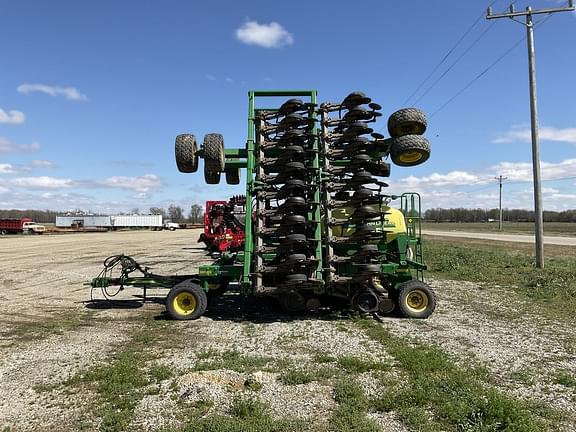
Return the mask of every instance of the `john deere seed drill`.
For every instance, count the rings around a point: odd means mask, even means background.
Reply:
[[[213,291],[221,294],[230,283],[237,282],[243,295],[276,296],[284,310],[291,313],[317,309],[336,302],[363,312],[386,314],[395,311],[410,318],[426,318],[435,310],[436,300],[432,289],[424,283],[419,195],[415,193],[392,195],[386,193],[387,184],[382,180],[390,176],[390,162],[405,167],[419,165],[430,157],[430,143],[422,136],[427,126],[425,115],[418,109],[408,108],[397,111],[388,118],[389,138],[375,132],[373,125],[381,115],[381,107],[361,92],[350,93],[341,103],[317,103],[317,91],[249,91],[248,136],[245,149],[225,149],[222,134],[208,133],[199,149],[194,134],[177,135],[175,150],[178,169],[185,173],[197,171],[200,157],[204,160],[204,177],[207,184],[218,184],[223,172],[228,184],[240,184],[240,169],[245,169],[246,198],[245,243],[243,250],[220,255],[212,265],[200,266],[198,274],[173,285],[167,297],[167,310],[174,319],[196,319],[205,312],[208,297]]]

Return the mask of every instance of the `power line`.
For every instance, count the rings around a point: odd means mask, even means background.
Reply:
[[[422,99],[437,85],[439,81],[441,81],[466,54],[478,43],[493,26],[496,22],[492,22],[468,47],[440,76],[433,82],[431,86],[427,88],[425,92],[414,102],[414,106]]]
[[[448,58],[466,37],[480,21],[484,18],[484,14],[481,14],[473,23],[464,33],[458,40],[454,45],[444,56],[440,61],[432,70],[428,75],[417,87],[407,99],[403,102],[402,106],[406,106],[407,104],[412,98],[424,85],[434,74],[439,68]],[[489,7],[493,6],[498,0],[494,0],[487,6]]]
[[[453,96],[449,99],[442,105],[433,112],[429,117],[430,119],[443,109],[464,92],[470,87],[491,69],[508,55],[518,46],[523,43],[527,39],[524,37],[519,40],[508,49],[499,57],[494,61],[485,69],[461,89]],[[539,27],[542,25],[550,18],[551,14],[548,15],[548,16],[537,23],[534,27]]]

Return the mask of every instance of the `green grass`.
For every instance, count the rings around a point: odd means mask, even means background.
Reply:
[[[576,256],[547,258],[544,269],[535,268],[533,257],[529,254],[512,246],[499,247],[471,242],[463,244],[442,240],[427,240],[424,245],[424,255],[431,274],[439,277],[477,282],[514,288],[521,294],[545,307],[549,313],[556,317],[569,317],[576,315]]]
[[[5,320],[8,326],[8,330],[0,330],[0,335],[5,339],[9,340],[13,346],[18,343],[43,339],[52,335],[58,335],[84,327],[90,327],[93,323],[93,314],[89,312],[74,312],[70,311],[45,317],[30,317],[30,319],[23,319],[19,314],[6,314],[0,323]]]
[[[379,324],[365,320],[358,323],[369,337],[382,344],[386,351],[395,358],[400,374],[401,385],[392,385],[388,382],[382,382],[384,393],[370,402],[371,408],[377,411],[388,412],[393,411],[403,423],[412,429],[424,432],[449,431],[482,431],[533,432],[545,430],[551,425],[555,425],[563,418],[546,405],[531,403],[514,398],[494,388],[491,383],[491,379],[485,369],[473,366],[464,369],[456,365],[448,355],[435,347],[409,341],[392,335]]]
[[[350,378],[346,379],[342,379],[335,384],[334,389],[334,398],[338,405],[338,407],[332,415],[329,421],[330,430],[337,432],[375,432],[380,430],[374,421],[368,418],[366,414],[369,407],[369,402],[360,385]]]
[[[439,223],[427,222],[423,224],[423,229],[427,230],[431,230],[450,231],[448,230],[475,232],[480,232],[499,233],[498,222],[488,223],[451,223],[443,222]],[[544,231],[545,235],[571,236],[576,236],[576,223],[548,222],[544,222]],[[534,223],[526,222],[510,222],[504,221],[502,233],[507,234],[534,234]]]
[[[80,390],[89,389],[97,395],[97,401],[92,407],[94,414],[100,418],[100,431],[107,432],[125,431],[133,420],[134,412],[140,401],[147,394],[155,394],[159,391],[156,387],[158,383],[172,376],[172,371],[166,366],[155,363],[149,366],[154,357],[147,348],[154,345],[165,336],[166,330],[160,325],[150,321],[146,327],[133,334],[130,340],[122,344],[117,352],[111,356],[104,364],[93,367],[72,377],[64,383],[65,388]]]
[[[552,379],[555,384],[559,384],[564,386],[566,387],[570,387],[576,389],[576,378],[573,373],[572,373],[568,371],[558,371],[553,375],[553,379]]]
[[[286,385],[294,385],[307,384],[314,381],[314,375],[307,370],[299,369],[288,369],[280,374],[279,381]]]
[[[362,373],[370,371],[379,370],[388,370],[389,366],[385,363],[362,359],[358,357],[352,356],[344,356],[339,358],[337,362],[340,367],[344,370],[348,372],[355,373]]]
[[[301,420],[289,419],[273,419],[268,406],[259,400],[249,397],[244,396],[235,398],[230,415],[214,415],[202,417],[189,418],[187,423],[181,429],[172,429],[170,430],[181,432],[264,432],[282,432],[305,431],[309,430],[307,424]]]

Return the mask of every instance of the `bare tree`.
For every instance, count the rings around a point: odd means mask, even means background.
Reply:
[[[172,221],[178,223],[180,223],[184,221],[184,213],[182,208],[181,207],[174,204],[171,204],[168,209],[168,218]]]
[[[190,209],[189,218],[188,218],[190,222],[195,224],[200,223],[202,222],[202,218],[203,208],[201,205],[197,204],[193,204]]]

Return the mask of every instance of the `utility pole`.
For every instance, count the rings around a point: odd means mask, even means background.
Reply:
[[[499,231],[502,231],[503,218],[502,205],[502,192],[503,180],[505,180],[508,178],[501,175],[499,177],[495,177],[495,179],[499,181]]]
[[[533,33],[534,25],[532,17],[538,14],[549,14],[557,12],[566,12],[575,10],[573,0],[568,0],[568,7],[558,8],[553,8],[534,10],[528,6],[525,11],[515,11],[513,5],[511,5],[508,13],[492,14],[492,8],[488,8],[486,19],[509,18],[526,26],[527,32],[528,55],[529,71],[530,95],[531,121],[532,155],[533,165],[534,198],[535,218],[536,265],[539,269],[544,267],[543,238],[543,218],[540,167],[540,165],[537,106],[536,85],[535,62],[534,37]],[[526,22],[524,23],[515,19],[515,17],[526,16]]]

